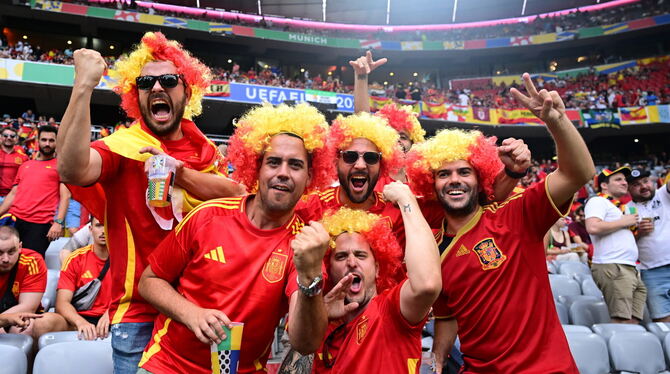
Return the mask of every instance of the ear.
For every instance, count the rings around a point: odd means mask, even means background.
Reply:
[[[192,90],[190,86],[189,85],[185,85],[185,94],[187,101],[190,100],[192,94]]]
[[[375,261],[375,278],[378,278],[379,276],[379,263]]]

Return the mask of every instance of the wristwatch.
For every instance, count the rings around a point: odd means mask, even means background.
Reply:
[[[54,223],[57,223],[61,225],[62,226],[64,226],[64,220],[62,219],[56,219],[55,218]]]
[[[506,167],[505,166],[504,170],[506,174],[507,175],[512,178],[515,179],[520,179],[527,175],[529,171],[529,168],[522,172],[515,172],[511,170],[510,170]]]
[[[309,286],[304,286],[300,283],[299,276],[296,279],[296,281],[300,290],[305,296],[310,297],[316,296],[322,292],[323,284],[323,278],[321,274],[314,278],[314,279]]]

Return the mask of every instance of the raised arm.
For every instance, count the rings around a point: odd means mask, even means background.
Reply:
[[[531,153],[528,147],[521,139],[509,138],[503,140],[501,146],[498,147],[499,156],[505,168],[499,174],[496,178],[494,186],[494,201],[502,201],[508,198],[517,184],[522,174],[526,173],[531,164]]]
[[[369,92],[368,83],[368,76],[373,70],[387,62],[386,57],[373,62],[371,51],[367,51],[365,56],[360,57],[354,61],[348,61],[354,71],[354,109],[355,113],[362,112],[370,112]]]
[[[424,319],[441,291],[442,283],[439,252],[431,230],[420,210],[416,199],[407,185],[400,182],[392,182],[384,187],[384,199],[397,204],[401,212],[406,236],[405,262],[407,269],[407,278],[400,291],[400,310],[404,318],[411,324],[417,324]]]
[[[90,110],[91,97],[94,89],[98,84],[104,72],[107,67],[101,55],[96,50],[80,49],[74,52],[75,74],[75,79],[69,103],[61,122],[57,138],[58,160],[58,171],[63,182],[83,186],[93,184],[100,176],[102,164],[102,160],[98,152],[90,148],[90,127],[91,123]]]
[[[537,91],[528,73],[523,73],[523,81],[529,96],[523,94],[514,87],[510,91],[517,101],[526,107],[536,116],[544,121],[556,145],[558,164],[558,169],[550,174],[547,178],[547,186],[549,195],[556,206],[560,206],[571,200],[576,192],[595,174],[595,167],[588,149],[582,137],[566,115],[564,103],[556,91],[548,91],[544,89]]]
[[[326,309],[322,293],[312,296],[306,295],[299,289],[291,295],[289,308],[288,327],[290,343],[292,348],[304,355],[315,352],[323,341],[328,321]],[[299,284],[306,287],[312,284],[316,277],[322,276],[323,268],[323,258],[327,249],[330,238],[329,234],[319,222],[311,222],[309,226],[305,226],[291,243],[294,254],[293,260],[298,274],[297,280]]]

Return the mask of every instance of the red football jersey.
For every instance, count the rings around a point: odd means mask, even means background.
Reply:
[[[41,255],[34,251],[29,249],[23,248],[18,261],[18,267],[12,290],[14,296],[18,299],[20,293],[42,293],[46,290],[47,274],[47,268],[44,260]],[[0,273],[0,292],[5,292],[9,276],[9,272],[5,273]]]
[[[143,162],[124,157],[114,152],[102,141],[96,141],[90,145],[102,156],[102,168],[98,182],[104,191],[107,200],[105,222],[107,244],[110,254],[110,274],[113,278],[111,293],[110,320],[112,324],[123,322],[150,322],[155,319],[157,311],[142,299],[137,289],[140,277],[147,264],[147,257],[170,232],[160,228],[147,206],[146,193],[148,181]],[[194,146],[189,146],[188,138],[184,137],[180,141],[165,143],[169,145],[176,145],[175,149],[168,148],[169,155],[183,162],[200,151]]]
[[[8,212],[21,219],[33,223],[49,223],[53,221],[60,198],[60,179],[57,170],[57,160],[54,158],[46,161],[36,160],[31,160],[22,164],[18,171],[14,184],[18,185],[15,198]]]
[[[175,285],[178,292],[188,300],[201,307],[221,310],[234,322],[244,322],[238,373],[263,373],[268,357],[274,331],[279,321],[288,311],[289,297],[298,289],[290,242],[303,226],[303,220],[295,214],[284,226],[270,230],[260,230],[250,222],[245,211],[249,195],[244,197],[211,200],[194,209],[156,249],[149,259],[152,270],[158,276]],[[161,314],[156,319],[152,338],[139,365],[152,373],[211,373],[210,346],[200,342],[186,326]]]
[[[88,245],[71,253],[67,260],[63,263],[57,288],[60,289],[66,289],[74,292],[81,287],[99,276],[106,261],[98,257],[95,253],[92,245]],[[109,270],[103,279],[98,295],[93,304],[89,310],[77,312],[82,315],[97,317],[101,316],[108,310],[111,300],[111,289],[112,277]]]
[[[546,182],[537,184],[503,202],[480,207],[477,213],[456,235],[442,254],[443,291],[433,308],[436,318],[456,317],[466,373],[578,373],[557,315],[546,268],[543,236],[563,213],[567,213],[571,202],[565,203],[558,209],[547,194]]]
[[[14,150],[10,153],[5,152],[4,150],[0,150],[0,196],[6,196],[10,191],[14,184],[14,182],[20,166],[29,159],[27,155],[18,152]]]
[[[409,324],[402,315],[400,309],[400,290],[403,282],[373,298],[362,313],[343,327],[341,323],[330,323],[324,342],[315,355],[312,373],[327,373],[338,374],[361,373],[419,373],[421,353],[421,332],[426,320],[414,325]],[[330,364],[331,368],[327,367],[326,362]]]
[[[319,193],[314,193],[303,198],[296,207],[296,212],[307,221],[319,221],[325,212],[331,210],[335,211],[344,206],[339,197],[340,191],[340,186],[328,188]],[[404,229],[403,222],[400,210],[392,203],[385,201],[381,192],[373,192],[375,199],[375,203],[367,212],[380,215],[387,220],[389,225],[398,239],[399,243],[404,243]]]

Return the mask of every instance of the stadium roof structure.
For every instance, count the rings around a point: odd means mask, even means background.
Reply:
[[[159,0],[158,3],[231,11],[247,14],[270,16],[348,24],[373,25],[420,25],[457,23],[505,19],[553,12],[587,6],[606,6],[610,2],[616,3],[621,2],[616,0],[443,0],[414,0],[410,1],[390,0],[258,0]],[[626,3],[638,1],[633,0]]]

